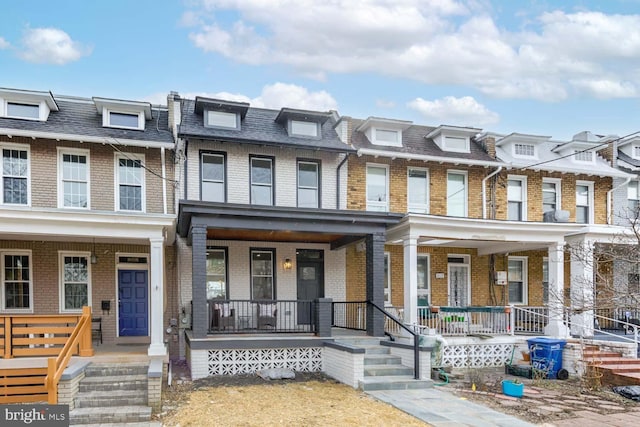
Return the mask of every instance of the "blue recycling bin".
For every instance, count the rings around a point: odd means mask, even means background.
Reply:
[[[562,358],[563,350],[566,344],[566,340],[541,337],[535,337],[527,340],[530,354],[530,358],[533,368],[539,371],[547,373],[547,378],[554,379],[558,378],[558,373],[562,368]]]

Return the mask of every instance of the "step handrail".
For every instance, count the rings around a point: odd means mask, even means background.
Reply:
[[[48,358],[47,375],[45,379],[45,384],[47,391],[49,404],[57,404],[58,400],[58,385],[61,377],[68,364],[73,353],[72,349],[79,345],[79,352],[80,356],[92,356],[93,352],[91,338],[91,307],[84,306],[80,317],[72,333],[57,357],[52,357]]]
[[[634,342],[636,346],[640,345],[639,336],[639,328],[636,324],[624,321],[620,319],[615,319],[600,315],[594,312],[594,318],[599,325],[598,319],[605,320],[615,323],[619,325],[624,329],[633,329],[633,339],[627,338],[625,332],[625,336],[621,336],[614,333],[609,332],[599,327],[594,325],[594,329],[601,333],[605,335],[614,336],[625,341]]]
[[[414,358],[414,379],[420,379],[419,346],[419,334],[412,330],[408,327],[402,322],[394,316],[376,304],[371,301],[367,301],[367,304],[371,306],[379,311],[385,316],[395,323],[408,332],[413,336]]]

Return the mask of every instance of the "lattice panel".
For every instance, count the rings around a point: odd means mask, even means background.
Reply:
[[[284,348],[280,349],[222,350],[208,350],[208,369],[209,375],[231,375],[253,373],[259,370],[273,368],[284,368],[299,372],[318,372],[322,370],[322,348]]]
[[[486,367],[501,366],[510,361],[511,355],[513,348],[513,344],[468,344],[464,345],[449,345],[444,347],[443,356],[443,366],[450,366],[454,368],[470,368]]]

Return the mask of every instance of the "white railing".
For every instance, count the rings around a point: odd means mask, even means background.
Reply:
[[[520,306],[511,306],[512,315],[511,318],[511,330],[513,333],[531,335],[542,334],[549,321],[549,311],[548,307],[538,307],[528,306],[524,307]]]
[[[634,319],[625,318],[625,320],[619,319],[621,318],[616,319],[597,314],[597,309],[594,318],[594,330],[601,334],[614,337],[618,340],[633,342],[638,346],[640,342],[639,339],[640,326],[636,323],[632,323],[626,320],[636,320]],[[620,335],[620,333],[616,333],[616,330],[620,331],[624,331],[624,335]],[[632,336],[627,336],[628,333]]]

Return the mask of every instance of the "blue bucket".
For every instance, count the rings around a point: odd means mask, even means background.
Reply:
[[[523,396],[524,388],[524,383],[515,383],[511,380],[503,380],[502,383],[503,394],[514,397],[520,398]]]

